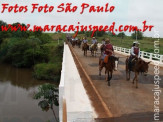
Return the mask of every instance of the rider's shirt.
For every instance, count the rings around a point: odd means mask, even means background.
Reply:
[[[140,48],[135,46],[131,48],[131,55],[135,56],[136,54],[139,58],[140,56]]]
[[[108,55],[112,55],[112,52],[108,51],[106,51],[106,49],[108,49],[112,51],[114,51],[112,44],[106,44],[105,46],[105,54]]]
[[[73,39],[72,37],[72,41],[75,41],[74,37]]]
[[[102,45],[105,45],[105,41],[102,41]]]
[[[98,41],[95,39],[94,39],[92,40],[92,44],[94,44]]]
[[[88,41],[87,40],[83,40],[83,43],[87,43]]]

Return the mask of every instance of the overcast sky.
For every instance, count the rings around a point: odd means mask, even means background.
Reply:
[[[163,37],[163,9],[162,4],[163,6],[163,0],[0,0],[0,11],[2,11],[2,3],[8,3],[11,5],[15,5],[16,3],[20,6],[23,5],[27,5],[29,10],[25,13],[12,13],[14,12],[8,13],[7,11],[3,13],[0,13],[0,20],[2,20],[8,23],[13,23],[17,22],[34,25],[42,25],[42,26],[47,24],[51,25],[55,25],[59,24],[63,25],[67,24],[68,25],[72,24],[77,25],[77,22],[88,25],[90,24],[95,25],[110,25],[113,23],[111,22],[116,22],[116,25],[136,25],[140,27],[142,27],[142,23],[145,19],[149,25],[154,25],[154,28],[159,31],[160,36]],[[88,3],[88,4],[97,6],[99,5],[103,6],[107,3],[111,4],[109,5],[114,5],[115,7],[114,11],[111,13],[89,13],[87,8],[82,15],[80,14],[81,8],[82,7],[80,7],[82,3]],[[53,12],[51,13],[39,13],[37,12],[31,13],[31,4],[34,3],[39,3],[40,5],[44,5],[46,4],[51,5],[55,7]],[[79,7],[75,13],[58,13],[56,12],[57,8],[58,5],[62,3],[67,3],[69,2]],[[147,36],[153,37],[154,36],[154,32],[152,31],[150,32],[145,32],[144,35]],[[125,33],[129,35],[131,34],[129,33]]]

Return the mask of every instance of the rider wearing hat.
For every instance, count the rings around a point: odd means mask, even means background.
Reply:
[[[133,45],[131,49],[131,50],[130,54],[131,52],[131,57],[135,57],[139,58],[140,56],[140,51],[139,44],[141,44],[137,41],[135,41],[134,43],[133,41]]]
[[[105,44],[105,50],[104,54],[107,55],[112,56],[110,55],[114,55],[114,50],[112,44],[111,44],[109,39],[106,39]]]
[[[101,44],[102,42],[102,45],[105,45],[105,39],[103,37]]]
[[[97,44],[97,41],[95,37],[93,37],[92,40],[92,45],[90,47],[91,49],[96,42]]]
[[[137,59],[140,58],[140,51],[139,44],[141,44],[137,41],[135,41],[134,40],[133,45],[131,48],[129,60],[129,70],[133,69],[132,68],[133,62],[132,63],[133,59]]]
[[[103,61],[107,55],[108,56],[114,55],[114,50],[112,44],[111,44],[109,39],[106,39],[105,41],[105,45],[104,56],[103,54],[101,58],[102,60],[101,64],[102,62],[103,64]]]
[[[83,42],[82,47],[82,51],[85,43],[86,45],[88,41],[86,38],[87,37],[83,37],[83,41],[81,42]]]

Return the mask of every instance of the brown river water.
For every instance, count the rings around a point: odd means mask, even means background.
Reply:
[[[32,70],[30,69],[21,69],[15,68],[9,65],[5,64],[0,64],[0,122],[48,122],[46,121],[50,120],[50,122],[55,122],[55,119],[51,110],[50,110],[47,112],[43,112],[39,106],[38,105],[39,100],[37,100],[33,99],[33,96],[37,91],[38,86],[42,84],[46,83],[46,81],[41,81],[37,80],[32,77]],[[55,111],[58,117],[58,107],[54,107]]]

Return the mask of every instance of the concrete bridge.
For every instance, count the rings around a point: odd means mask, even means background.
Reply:
[[[135,85],[132,84],[132,80],[126,82],[125,75],[125,61],[126,57],[129,53],[129,50],[117,47],[115,47],[116,56],[120,57],[119,65],[118,70],[113,73],[113,77],[111,81],[111,85],[110,88],[105,80],[104,71],[102,77],[98,76],[98,57],[93,57],[88,54],[87,58],[83,54],[82,50],[78,47],[72,48],[71,45],[64,44],[64,48],[62,68],[61,79],[59,87],[59,102],[60,104],[59,109],[59,113],[60,121],[77,122],[94,122],[92,121],[101,122],[129,122],[133,121],[138,122],[149,122],[154,120],[154,110],[156,106],[154,106],[154,93],[153,89],[155,89],[154,80],[154,63],[153,58],[150,57],[155,55],[151,54],[148,55],[146,52],[141,53],[141,57],[148,61],[153,60],[149,67],[149,71],[147,76],[140,74],[139,77],[139,88],[136,90]],[[161,120],[163,120],[163,104],[163,97],[162,92],[159,97],[159,104],[158,106],[160,111],[159,118]],[[157,62],[160,66],[159,69],[159,73],[160,79],[163,79],[162,57],[161,54]],[[160,80],[159,90],[163,91],[163,82]],[[147,55],[145,56],[150,58],[144,58],[143,55]],[[132,72],[131,79],[134,77]]]

